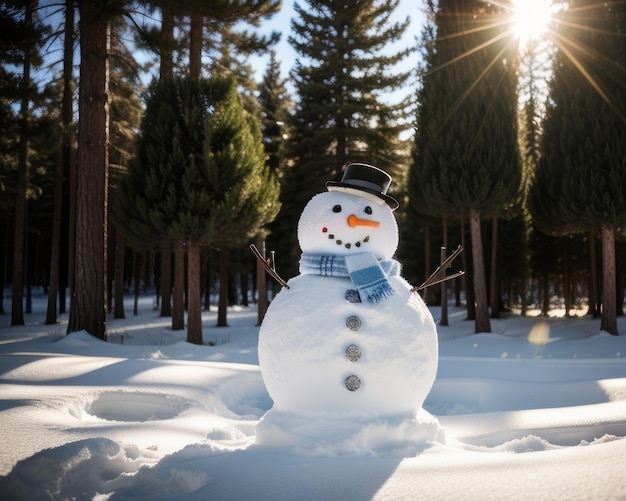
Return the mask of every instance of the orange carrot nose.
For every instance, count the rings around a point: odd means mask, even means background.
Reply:
[[[347,222],[350,227],[362,226],[373,227],[380,227],[380,222],[378,221],[362,219],[353,214],[350,214],[347,219]]]

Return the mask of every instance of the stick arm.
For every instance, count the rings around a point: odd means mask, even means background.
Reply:
[[[263,266],[267,273],[273,278],[283,287],[289,289],[289,286],[286,281],[279,276],[275,269],[274,264],[272,259],[264,257],[255,244],[250,244],[249,248],[252,252],[257,258]]]

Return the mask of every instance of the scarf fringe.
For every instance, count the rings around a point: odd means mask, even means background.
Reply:
[[[383,283],[372,287],[373,286],[367,287],[367,301],[371,303],[379,303],[393,295],[395,291],[388,283]]]

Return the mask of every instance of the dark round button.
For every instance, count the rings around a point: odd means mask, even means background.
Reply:
[[[345,380],[345,387],[350,391],[355,391],[360,388],[361,384],[361,380],[355,375],[349,375]]]
[[[353,344],[353,345],[348,346],[348,347],[346,351],[346,357],[349,361],[354,362],[358,361],[360,359],[361,355],[361,351],[359,347]]]
[[[348,289],[345,294],[345,299],[349,301],[351,303],[360,303],[361,301],[360,296],[358,291],[354,289]]]
[[[357,331],[360,329],[361,325],[361,321],[359,317],[357,316],[351,316],[346,319],[346,325],[349,329],[353,331]]]

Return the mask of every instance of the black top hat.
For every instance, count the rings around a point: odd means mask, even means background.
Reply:
[[[350,163],[345,168],[341,182],[331,181],[327,181],[326,186],[327,190],[331,191],[335,190],[356,191],[354,194],[361,196],[365,194],[372,195],[381,199],[388,204],[392,211],[397,209],[399,204],[395,199],[386,194],[392,180],[391,176],[384,171],[372,165],[361,163]]]

